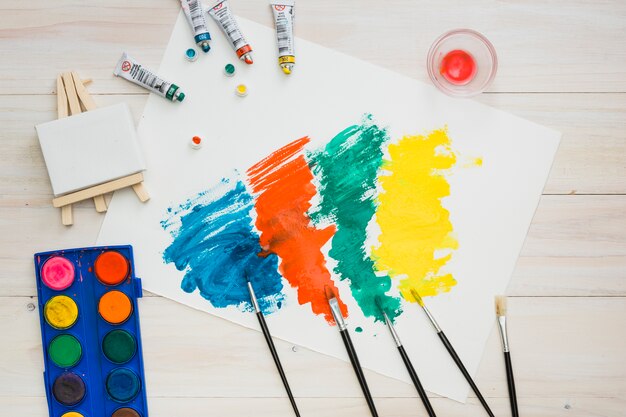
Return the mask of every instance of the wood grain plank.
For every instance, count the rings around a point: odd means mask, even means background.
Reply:
[[[417,2],[410,0],[345,0],[341,2],[311,1],[297,3],[296,34],[303,38],[346,53],[423,81],[428,80],[425,68],[427,51],[433,41],[444,32],[453,28],[468,27],[485,33],[495,45],[499,55],[499,71],[491,92],[626,92],[626,3],[620,0],[596,2],[581,0],[557,0],[553,1],[445,0],[437,2]],[[4,94],[51,94],[56,74],[74,68],[96,80],[91,93],[137,93],[141,88],[115,78],[111,73],[123,50],[129,51],[148,67],[157,68],[180,6],[173,0],[133,0],[132,7],[120,0],[101,2],[94,0],[76,2],[69,0],[34,0],[24,3],[1,0],[0,12],[0,54],[11,58],[0,61],[0,90]],[[237,14],[268,26],[272,25],[270,9],[266,3],[250,0],[238,0],[234,8]],[[214,41],[224,42],[222,35],[214,28]]]
[[[486,103],[561,131],[564,135],[544,192],[557,194],[626,194],[626,94],[573,94],[561,95],[539,94],[500,94],[480,97]],[[16,206],[49,204],[51,189],[35,130],[33,125],[56,119],[56,102],[53,96],[0,96],[0,140],[5,147],[0,155],[0,188],[2,192],[0,204]],[[137,121],[142,113],[147,95],[102,95],[94,97],[99,106],[127,102]]]
[[[197,417],[215,416],[224,417],[239,417],[253,414],[256,417],[287,417],[291,415],[287,400],[282,398],[194,398],[148,397],[148,406],[151,417],[170,417],[174,416]],[[596,398],[540,397],[540,398],[519,398],[520,414],[527,417],[626,417],[626,400],[619,398]],[[319,417],[363,417],[368,415],[360,398],[322,398],[297,398],[298,406],[303,415]],[[0,417],[13,417],[22,415],[43,416],[47,415],[47,405],[44,397],[20,397],[0,396]],[[388,417],[412,417],[424,415],[418,400],[405,398],[375,398],[376,404],[381,415]],[[440,398],[430,400],[439,416],[455,417],[481,416],[484,412],[476,400],[471,400],[466,404],[453,403]],[[496,415],[507,416],[509,412],[508,399],[490,399],[490,406]]]
[[[512,298],[509,303],[510,338],[519,396],[529,413],[546,412],[542,415],[561,415],[564,399],[604,398],[616,399],[609,408],[623,403],[626,390],[625,354],[623,347],[626,342],[626,298]],[[259,333],[159,297],[140,300],[146,383],[150,398],[175,398],[182,403],[189,398],[284,398],[284,391],[262,337]],[[0,330],[12,343],[4,346],[5,353],[0,358],[0,391],[4,397],[44,397],[42,378],[43,362],[37,310],[29,311],[28,303],[38,303],[34,297],[0,297]],[[295,395],[300,398],[330,397],[355,399],[353,406],[365,414],[365,405],[349,364],[345,362],[276,340],[277,347]],[[494,327],[476,380],[490,401],[503,407],[507,395],[504,368],[499,340]],[[386,397],[414,399],[417,408],[415,389],[410,385],[367,371],[367,377],[373,394],[378,398]],[[440,405],[459,412],[472,410],[446,399],[439,399]],[[546,392],[552,400],[544,404],[545,408],[532,408],[536,398],[546,398]],[[613,330],[608,332],[597,323],[611,322]],[[288,401],[274,403],[288,409]],[[234,408],[227,412],[237,415]]]

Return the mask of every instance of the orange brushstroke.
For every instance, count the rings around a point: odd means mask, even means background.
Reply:
[[[278,269],[285,278],[298,292],[298,301],[301,305],[309,303],[314,314],[323,314],[329,323],[334,323],[325,295],[324,286],[330,286],[336,294],[344,316],[347,316],[347,307],[339,297],[339,291],[331,279],[321,247],[335,234],[335,225],[320,229],[314,227],[307,213],[311,205],[310,201],[316,194],[316,188],[313,182],[313,175],[302,153],[303,147],[311,139],[303,137],[276,151],[250,168],[247,172],[250,184],[256,196],[255,208],[258,216],[255,224],[260,233],[260,244],[263,249],[262,256],[274,253],[282,259]]]

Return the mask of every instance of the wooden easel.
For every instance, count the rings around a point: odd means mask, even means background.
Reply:
[[[72,204],[92,198],[97,212],[106,212],[108,207],[104,195],[123,188],[131,186],[141,201],[145,202],[150,198],[143,184],[143,173],[137,173],[68,194],[53,198],[52,203],[54,207],[61,208],[62,221],[63,225],[73,225]],[[96,109],[96,104],[75,71],[63,73],[57,77],[57,95],[58,115],[59,119],[86,111]]]

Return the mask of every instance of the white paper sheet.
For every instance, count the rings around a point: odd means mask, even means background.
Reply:
[[[144,289],[257,330],[257,318],[236,309],[215,309],[196,292],[189,294],[179,288],[184,273],[163,262],[162,253],[172,239],[160,226],[166,209],[214,185],[234,168],[245,169],[284,144],[308,134],[314,146],[321,146],[348,125],[359,122],[363,113],[372,113],[378,122],[389,127],[391,137],[426,132],[447,125],[457,154],[483,157],[484,165],[479,169],[458,170],[449,179],[451,194],[444,202],[450,213],[459,247],[445,269],[453,272],[459,284],[449,292],[426,301],[471,373],[475,374],[494,321],[493,296],[505,291],[546,180],[560,139],[560,133],[469,100],[449,98],[427,85],[298,38],[296,42],[297,63],[292,76],[286,77],[278,67],[275,31],[241,18],[240,26],[254,49],[254,66],[241,64],[217,27],[212,26],[212,51],[191,64],[184,59],[184,51],[194,43],[187,23],[180,14],[158,74],[181,86],[187,97],[183,103],[172,103],[153,94],[148,100],[138,131],[147,162],[145,181],[152,199],[144,205],[129,190],[116,191],[99,237],[98,244],[133,244],[137,274],[143,278]],[[415,304],[406,305],[396,327],[427,390],[464,402],[469,389],[422,312]],[[338,331],[295,301],[296,292],[285,282],[286,307],[268,317],[268,325],[277,337],[347,361],[347,356]],[[385,326],[365,319],[349,296],[344,298],[351,310],[350,327],[362,326],[363,333],[351,333],[363,367],[408,382],[411,382]],[[204,138],[204,149],[194,151],[187,145],[194,134]],[[235,97],[234,87],[244,81],[251,90],[246,98]],[[221,73],[226,63],[235,63],[238,73],[231,79]],[[342,293],[349,294],[346,283],[335,280]]]

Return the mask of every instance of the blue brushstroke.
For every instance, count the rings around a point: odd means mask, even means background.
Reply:
[[[173,240],[169,247],[164,251],[163,258],[166,263],[174,263],[177,269],[186,272],[180,287],[186,292],[190,293],[196,290],[215,307],[220,308],[235,306],[244,311],[253,311],[245,278],[246,273],[252,283],[262,311],[266,314],[274,312],[281,308],[284,299],[282,278],[277,269],[279,259],[274,253],[263,257],[258,255],[262,250],[259,243],[259,235],[253,228],[253,221],[250,214],[254,206],[254,200],[241,180],[223,179],[219,185],[207,191],[202,192],[174,208],[168,208],[168,217],[160,223],[163,229],[170,232]]]

